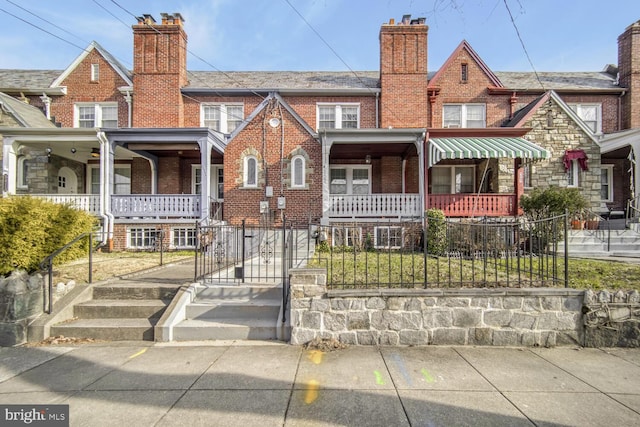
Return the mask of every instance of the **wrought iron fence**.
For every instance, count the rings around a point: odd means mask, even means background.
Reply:
[[[471,220],[431,219],[402,222],[348,223],[314,227],[312,235],[316,240],[316,252],[309,265],[327,268],[327,284],[331,289],[384,288],[519,287],[539,287],[568,286],[566,247],[558,249],[558,244],[567,233],[567,217],[563,215],[539,221],[492,219]]]

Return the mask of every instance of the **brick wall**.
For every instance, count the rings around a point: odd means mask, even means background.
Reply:
[[[118,126],[127,127],[128,107],[123,95],[119,92],[118,87],[128,85],[122,78],[100,54],[97,49],[93,49],[86,57],[67,77],[61,84],[67,87],[67,95],[59,97],[52,97],[51,108],[51,116],[64,127],[74,127],[74,104],[82,102],[94,103],[109,102],[118,102]],[[91,81],[91,64],[99,64],[99,81]],[[37,97],[32,98],[33,105],[43,108],[42,101]]]
[[[636,128],[640,127],[640,21],[638,21],[628,27],[618,38],[618,58],[619,78],[620,86],[628,88],[629,92],[622,98],[622,129]]]
[[[382,93],[380,99],[380,127],[420,128],[427,126],[427,43],[428,25],[396,25],[386,24],[381,27],[380,34],[380,69]]]

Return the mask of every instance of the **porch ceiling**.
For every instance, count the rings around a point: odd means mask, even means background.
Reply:
[[[415,144],[411,143],[390,143],[380,144],[358,143],[347,143],[349,144],[334,143],[331,148],[330,159],[365,159],[365,156],[369,155],[373,158],[378,158],[384,156],[396,156],[405,157],[417,154]]]
[[[462,138],[433,138],[429,139],[429,168],[443,159],[466,159],[489,158],[510,158],[543,159],[550,158],[550,153],[545,149],[523,138],[509,137],[466,137]]]

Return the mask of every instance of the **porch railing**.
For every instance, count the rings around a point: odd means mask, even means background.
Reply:
[[[382,194],[348,195],[330,195],[330,207],[328,215],[331,217],[347,217],[351,218],[364,217],[403,217],[422,216],[423,212],[419,194]]]
[[[162,194],[160,195],[115,195],[111,196],[111,211],[115,218],[130,217],[135,217],[139,218],[150,217],[156,218],[165,217],[192,218],[191,219],[199,218],[201,210],[200,195],[176,195]]]
[[[54,203],[68,205],[76,209],[88,212],[97,216],[100,212],[99,195],[95,194],[31,194],[30,197],[36,197],[45,199]]]
[[[497,216],[510,216],[515,214],[516,202],[516,194],[428,194],[428,207],[442,210],[447,217]]]

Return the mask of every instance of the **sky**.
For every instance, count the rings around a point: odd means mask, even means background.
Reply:
[[[2,23],[0,34],[0,68],[64,70],[93,41],[97,41],[126,67],[132,69],[132,26],[137,15],[150,14],[159,22],[161,12],[181,12],[188,37],[188,69],[208,71],[318,71],[379,70],[379,27],[393,18],[398,22],[406,14],[425,18],[428,26],[428,70],[437,70],[462,40],[466,40],[493,71],[598,71],[610,63],[617,64],[617,37],[630,25],[640,19],[640,0],[265,0],[0,0],[0,16]]]

